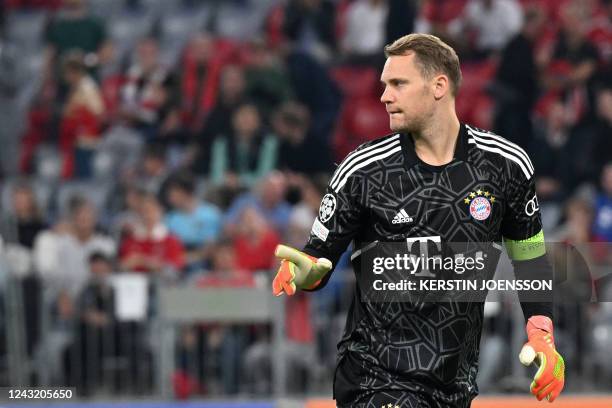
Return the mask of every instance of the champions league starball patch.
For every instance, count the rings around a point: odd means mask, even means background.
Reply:
[[[322,223],[327,222],[333,215],[335,211],[336,207],[336,198],[331,194],[326,194],[323,198],[319,210],[319,218]]]
[[[484,191],[479,189],[478,191],[472,192],[464,199],[464,203],[469,206],[470,215],[475,219],[479,221],[485,220],[490,216],[492,209],[492,204],[496,201],[495,197],[491,195],[488,191]]]

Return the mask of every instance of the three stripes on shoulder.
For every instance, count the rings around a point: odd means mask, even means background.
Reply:
[[[468,141],[469,144],[475,144],[477,148],[487,151],[497,153],[510,160],[518,164],[528,181],[534,175],[534,167],[526,152],[519,146],[497,135],[491,133],[480,131],[466,124],[467,131],[469,136]]]
[[[397,152],[401,151],[400,134],[396,134],[387,138],[376,140],[368,147],[354,151],[348,155],[336,170],[330,182],[330,187],[337,193],[346,183],[351,174],[375,161],[385,158]]]

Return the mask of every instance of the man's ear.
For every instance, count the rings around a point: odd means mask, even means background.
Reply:
[[[448,77],[445,75],[437,75],[432,79],[433,93],[435,99],[438,100],[442,98],[450,92],[450,83]]]

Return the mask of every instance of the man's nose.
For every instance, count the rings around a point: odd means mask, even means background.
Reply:
[[[392,102],[392,94],[386,86],[380,98],[380,100],[383,104],[387,104]]]

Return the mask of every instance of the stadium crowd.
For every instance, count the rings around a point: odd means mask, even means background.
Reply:
[[[536,168],[538,197],[548,240],[574,244],[612,242],[612,0],[286,0],[178,1],[134,0],[3,0],[0,7],[0,165],[2,172],[2,253],[10,266],[2,271],[22,283],[26,321],[27,355],[53,365],[53,382],[70,381],[85,392],[95,390],[98,373],[78,374],[71,361],[77,358],[82,366],[100,366],[106,352],[84,353],[109,330],[116,354],[129,357],[128,370],[152,364],[145,323],[126,323],[116,320],[108,277],[121,271],[137,272],[168,282],[202,286],[256,286],[275,269],[274,248],[280,241],[300,247],[308,235],[334,164],[362,142],[388,133],[388,118],[380,99],[379,75],[383,63],[382,46],[412,31],[435,33],[456,48],[462,61],[463,83],[456,105],[461,120],[496,132],[526,148]],[[177,345],[174,385],[178,397],[195,393],[270,393],[268,328],[219,325],[183,326]],[[287,299],[287,335],[292,372],[300,374],[290,381],[293,392],[305,392],[333,366],[334,338],[341,326],[352,278],[341,264],[327,288],[318,294]],[[594,307],[577,311],[578,324],[588,329],[567,339],[570,363],[590,339],[590,316],[610,316],[610,308]],[[488,334],[502,340],[506,327],[498,318]],[[609,245],[600,263],[612,265]],[[49,328],[42,334],[39,320],[49,318]],[[40,303],[48,302],[48,317],[39,312]],[[560,332],[577,321],[560,321]],[[569,363],[568,370],[578,372],[585,367]]]

